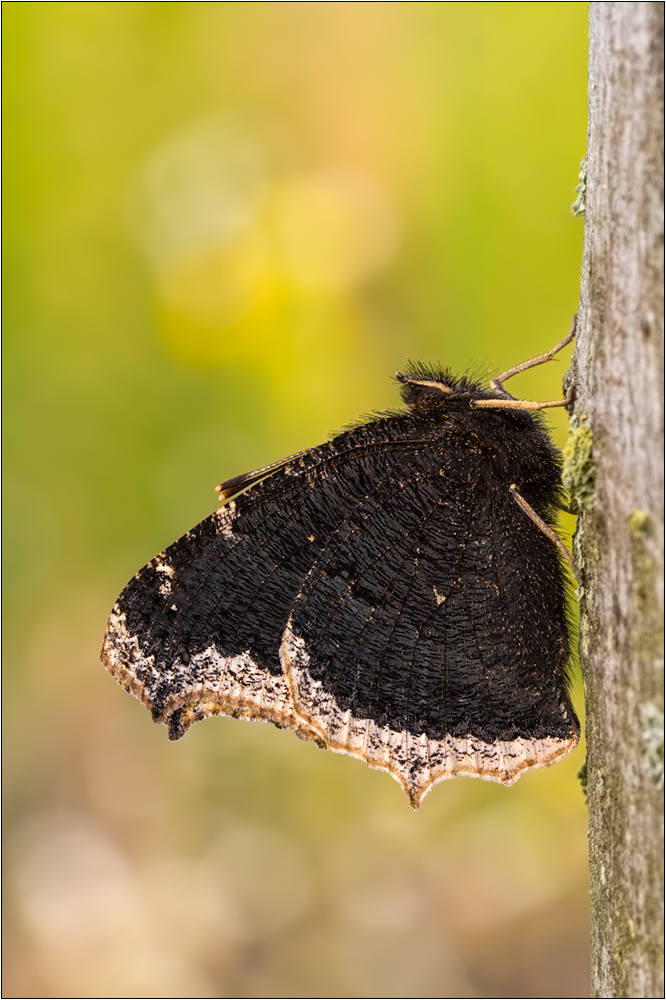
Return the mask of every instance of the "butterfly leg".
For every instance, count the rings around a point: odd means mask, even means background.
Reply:
[[[562,407],[567,407],[572,400],[568,397],[564,399],[552,401],[541,401],[519,400],[511,398],[498,400],[490,399],[483,399],[471,400],[469,404],[471,409],[507,409],[530,410],[539,411],[547,408]],[[500,391],[505,391],[500,388]]]
[[[554,530],[548,525],[543,520],[517,490],[516,484],[511,484],[510,490],[515,501],[521,509],[558,548],[566,559],[569,565],[575,581],[579,584],[580,580],[572,556]]]
[[[502,383],[515,375],[531,368],[549,361],[575,337],[577,320],[577,313],[572,318],[572,324],[569,332],[565,338],[552,349],[548,352],[522,363],[508,370],[490,382],[490,388],[496,391],[501,391],[502,387]],[[541,405],[556,405],[551,403]]]

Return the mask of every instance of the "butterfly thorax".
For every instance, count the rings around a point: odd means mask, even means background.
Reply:
[[[550,440],[540,415],[517,409],[475,409],[474,404],[477,400],[514,399],[506,390],[493,390],[465,375],[457,376],[446,370],[418,366],[408,369],[407,374],[398,374],[397,379],[403,384],[402,397],[408,408],[409,417],[418,424],[427,424],[434,439],[440,436],[450,445],[453,428],[460,447],[482,449],[484,456],[483,468],[486,474],[497,482],[516,483],[532,496],[540,509],[560,505],[560,457]]]

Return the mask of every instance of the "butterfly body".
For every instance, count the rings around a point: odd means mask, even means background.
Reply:
[[[568,638],[565,578],[556,546],[518,506],[510,492],[514,485],[543,522],[552,528],[560,498],[560,461],[539,418],[521,409],[476,409],[476,401],[513,398],[499,387],[494,390],[438,370],[416,366],[401,377],[406,412],[379,414],[325,443],[255,475],[237,478],[222,488],[229,501],[138,572],[119,597],[108,625],[103,663],[178,739],[195,720],[218,714],[268,721],[328,748],[356,756],[399,779],[415,808],[433,783],[462,773],[510,784],[529,768],[544,766],[566,755],[577,742],[579,727],[567,691]]]

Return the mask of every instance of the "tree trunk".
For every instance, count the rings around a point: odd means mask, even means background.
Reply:
[[[580,513],[574,548],[581,571],[580,655],[586,691],[588,800],[592,923],[592,980],[594,997],[663,998],[663,515],[663,40],[664,4],[660,2],[590,3],[589,115],[583,264],[577,345],[567,383],[574,396],[571,439],[565,470]]]

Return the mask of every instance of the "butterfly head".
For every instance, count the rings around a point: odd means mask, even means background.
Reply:
[[[430,368],[422,366],[410,366],[406,373],[396,373],[396,378],[403,386],[401,393],[403,400],[410,410],[426,416],[435,416],[440,413],[447,413],[454,409],[469,408],[471,401],[478,398],[483,389],[479,383],[464,376],[454,376],[448,369]]]

